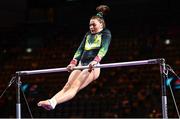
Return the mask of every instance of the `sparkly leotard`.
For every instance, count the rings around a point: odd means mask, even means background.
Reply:
[[[96,56],[101,57],[101,59],[104,57],[108,50],[109,45],[111,40],[111,33],[108,29],[104,29],[100,32],[95,34],[91,34],[90,32],[87,32],[77,51],[76,51],[74,56],[73,58],[80,62],[82,66],[86,66],[87,65],[92,61],[93,61]]]

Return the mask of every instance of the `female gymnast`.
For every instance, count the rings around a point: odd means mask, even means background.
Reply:
[[[108,13],[110,9],[107,5],[99,5],[96,9],[98,13],[90,18],[89,27],[90,30],[85,35],[82,42],[81,43],[69,65],[67,66],[67,70],[71,73],[66,84],[65,85],[61,90],[50,99],[44,100],[45,101],[40,101],[37,105],[40,107],[42,107],[47,110],[51,110],[55,108],[57,104],[60,104],[69,100],[73,98],[80,90],[84,88],[93,81],[97,79],[99,77],[100,73],[100,68],[94,68],[95,65],[98,65],[107,52],[111,39],[111,34],[110,30],[107,29],[106,26],[103,16],[104,15]],[[89,66],[89,68],[88,69],[80,70],[73,70],[73,69],[76,65],[81,66]]]

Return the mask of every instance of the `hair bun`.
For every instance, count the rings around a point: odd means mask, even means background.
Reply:
[[[106,5],[100,5],[97,7],[96,8],[97,11],[102,13],[103,15],[108,13],[110,10],[110,8]]]

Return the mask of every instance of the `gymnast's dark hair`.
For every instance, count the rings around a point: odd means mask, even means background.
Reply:
[[[103,28],[107,27],[106,26],[106,24],[104,18],[104,14],[105,16],[108,12],[109,14],[110,8],[106,5],[98,5],[100,6],[96,7],[97,14],[91,17],[91,19],[96,19],[101,23],[103,24]]]

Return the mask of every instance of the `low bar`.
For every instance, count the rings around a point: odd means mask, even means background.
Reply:
[[[107,68],[116,67],[131,66],[141,65],[150,64],[158,64],[161,59],[151,59],[149,60],[144,60],[134,61],[124,62],[114,63],[100,64],[95,66],[95,68]],[[54,73],[67,71],[67,69],[65,66],[64,68],[60,68],[44,69],[38,70],[22,71],[17,71],[16,74],[20,75],[18,76],[29,75],[39,74],[50,73]],[[86,66],[78,66],[73,69],[75,70],[87,69],[90,67]]]
[[[95,66],[95,68],[106,68],[115,67],[132,66],[140,65],[155,64],[160,64],[160,69],[162,81],[162,112],[163,119],[167,119],[168,118],[167,107],[167,98],[166,94],[165,83],[166,77],[164,73],[165,71],[165,59],[161,58],[157,59],[143,60],[138,61],[134,61],[124,62],[114,63],[100,64]],[[25,71],[17,71],[16,74],[17,76],[17,80],[20,84],[20,77],[24,75],[42,74],[47,73],[51,73],[67,71],[66,67],[62,68],[58,68],[48,69],[37,70]],[[17,86],[17,103],[16,114],[17,119],[20,119],[21,117],[21,112],[20,95],[20,86]],[[83,69],[87,69],[90,67],[86,66],[78,66],[74,68],[74,70]]]

